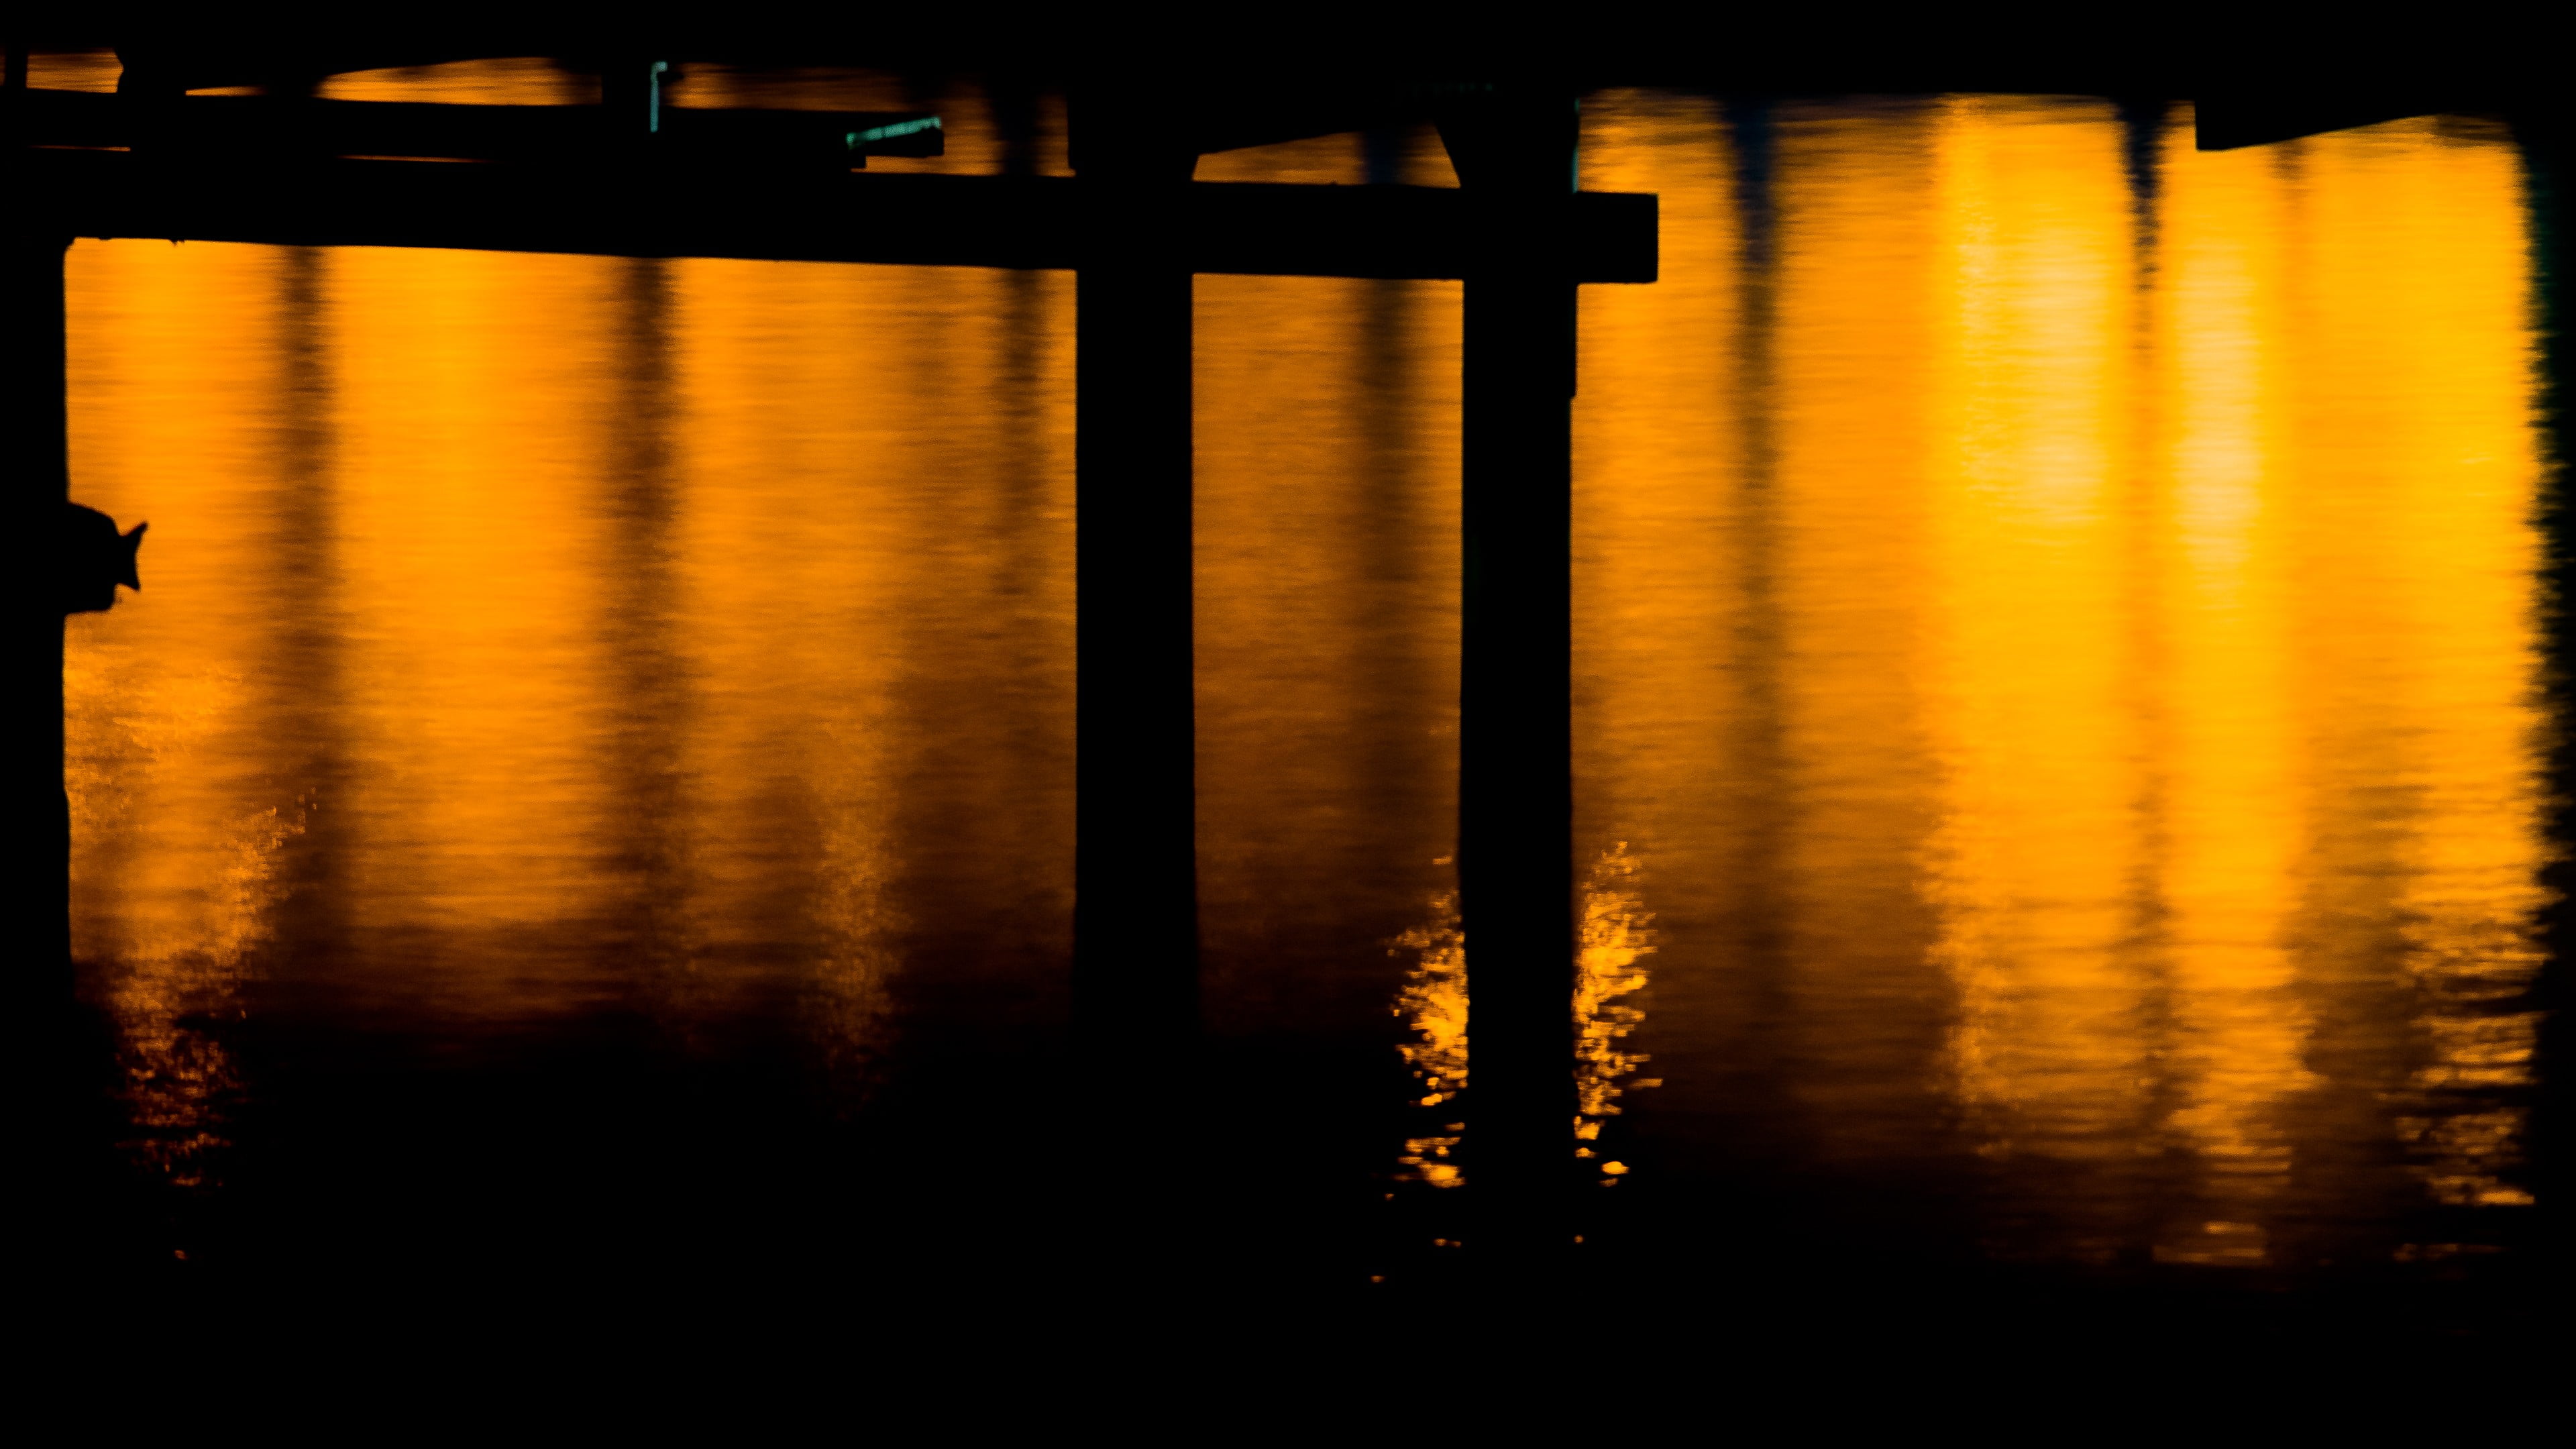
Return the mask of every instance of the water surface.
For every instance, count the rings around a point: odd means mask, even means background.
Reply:
[[[1458,289],[1449,284],[1209,277],[1197,283],[1204,1046],[1173,1043],[1167,1097],[1069,1116],[1059,1097],[1071,892],[1072,285],[1058,274],[81,241],[70,257],[74,496],[152,529],[143,593],[70,626],[76,940],[87,994],[112,1022],[137,1253],[253,1256],[447,1227],[575,1255],[707,1232],[766,1234],[855,1261],[923,1249],[850,1226],[941,1200],[1043,1223],[1075,1158],[1114,1161],[1140,1203],[1299,1204],[1275,1223],[1324,1277],[1406,1279],[1449,1250],[1474,1173],[1464,959],[1449,906],[1455,756]],[[2505,133],[2416,120],[2228,154],[2194,153],[2188,113],[2014,96],[1747,104],[1641,91],[1586,102],[1585,184],[1663,195],[1663,282],[1585,291],[1577,430],[1577,773],[1585,897],[1581,1152],[1610,1242],[1737,1263],[1841,1255],[2280,1284],[2511,1261],[2535,1207],[2527,1144],[2545,864],[2536,348],[2522,163]],[[885,168],[1062,170],[1059,107],[1012,147],[983,96],[862,75],[699,73],[679,100],[939,107],[952,155]],[[1455,184],[1431,135],[1337,138],[1209,158],[1201,178]],[[551,68],[486,65],[340,79],[334,94],[581,100]]]

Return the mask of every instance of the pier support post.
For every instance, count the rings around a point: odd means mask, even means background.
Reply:
[[[1077,715],[1074,1009],[1085,1053],[1109,1067],[1147,1043],[1168,1067],[1170,1045],[1196,1029],[1198,948],[1195,877],[1192,573],[1192,277],[1177,210],[1195,155],[1114,141],[1125,128],[1108,101],[1076,101],[1074,161],[1086,195],[1086,228],[1077,281]]]
[[[1572,1006],[1575,960],[1571,763],[1570,414],[1575,378],[1575,290],[1568,246],[1577,128],[1573,96],[1561,88],[1501,86],[1444,114],[1440,129],[1463,184],[1482,214],[1465,290],[1463,461],[1464,570],[1458,871],[1470,986],[1470,1181],[1480,1202],[1480,1256],[1505,1265],[1561,1250],[1570,1232],[1565,1214],[1575,1107]]]
[[[69,815],[64,776],[63,622],[53,554],[67,497],[64,263],[68,238],[14,225],[0,225],[0,611],[0,709],[6,712],[5,732],[0,732],[0,821],[6,821],[7,864],[0,867],[9,990],[17,1001],[67,996],[70,988],[68,919]]]

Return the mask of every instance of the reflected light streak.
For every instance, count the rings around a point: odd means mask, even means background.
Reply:
[[[1587,183],[1661,192],[1674,235],[1658,289],[1587,289],[1578,440],[1579,805],[1589,829],[1641,841],[1656,861],[1657,1008],[1636,1034],[1672,1084],[1634,1124],[1670,1163],[1779,1159],[1912,1189],[1932,1161],[1972,1159],[1985,1247],[2003,1257],[2231,1268],[2391,1250],[2392,1157],[2414,1178],[2417,1208],[2521,1206],[2541,869],[2535,499],[2539,482],[2523,203],[2508,139],[2471,125],[2411,121],[2230,154],[2194,152],[2188,112],[2167,115],[2133,196],[2121,116],[2106,102],[2010,98],[1718,112],[1671,97],[1610,95],[1587,103]]]
[[[222,502],[268,483],[278,457],[262,404],[281,385],[279,291],[285,255],[259,248],[79,244],[66,261],[67,299],[73,314],[71,442],[78,497],[126,516],[157,518],[164,534],[148,567],[154,602],[215,592],[191,618],[130,598],[111,615],[77,615],[66,622],[66,784],[73,808],[75,955],[100,965],[92,990],[116,1027],[136,1158],[186,1187],[214,1182],[228,1105],[241,1089],[232,1055],[208,1024],[241,1016],[245,989],[287,890],[283,860],[319,803],[295,782],[271,779],[258,763],[261,739],[279,712],[282,684],[256,599],[220,595],[220,581],[267,568],[272,518]],[[189,480],[184,496],[160,486],[173,477]]]
[[[1629,998],[1649,985],[1649,973],[1639,962],[1657,949],[1652,920],[1635,888],[1642,866],[1623,842],[1598,857],[1581,892],[1577,963],[1571,1007],[1574,1046],[1572,1068],[1577,1108],[1572,1131],[1574,1157],[1595,1161],[1606,1186],[1628,1173],[1626,1163],[1600,1159],[1597,1147],[1607,1120],[1622,1113],[1617,1100],[1628,1091],[1662,1085],[1634,1074],[1650,1058],[1624,1045],[1646,1016]],[[1453,894],[1434,899],[1429,919],[1399,936],[1389,950],[1413,963],[1394,1009],[1413,1037],[1398,1048],[1417,1085],[1416,1109],[1453,1115],[1470,1079],[1468,957]],[[1443,1189],[1466,1184],[1461,1155],[1470,1123],[1453,1120],[1434,1133],[1406,1139],[1398,1158],[1403,1180]]]

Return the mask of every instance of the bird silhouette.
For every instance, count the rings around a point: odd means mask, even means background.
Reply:
[[[139,591],[138,553],[148,523],[138,522],[131,530],[120,532],[112,516],[66,500],[59,527],[55,565],[63,613],[105,611],[113,606],[118,584]]]

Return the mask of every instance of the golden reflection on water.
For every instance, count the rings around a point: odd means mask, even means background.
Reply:
[[[1469,1004],[1464,935],[1453,893],[1434,899],[1431,920],[1398,936],[1390,953],[1411,955],[1414,961],[1394,1008],[1412,1038],[1398,1047],[1421,1093],[1414,1104],[1421,1109],[1452,1107],[1468,1083]],[[1464,1122],[1447,1122],[1438,1133],[1405,1139],[1398,1161],[1414,1180],[1443,1189],[1465,1185],[1463,1165],[1451,1157],[1463,1140]]]
[[[1639,1143],[1675,1177],[1761,1165],[1860,1184],[1973,1178],[1988,1250],[2007,1256],[2246,1266],[2392,1248],[2409,1212],[2519,1207],[2540,869],[2532,358],[2521,185],[2511,145],[2479,128],[2414,121],[2236,153],[2194,153],[2186,113],[2140,124],[2095,101],[1989,98],[1802,107],[1622,92],[1586,103],[1586,185],[1662,193],[1664,281],[1586,291],[1578,450],[1578,833],[1586,844],[1579,1144],[1615,1182]],[[502,1032],[624,1012],[710,1054],[770,1020],[855,1091],[933,998],[961,1019],[1053,1019],[1069,903],[1071,283],[1045,275],[82,241],[71,255],[75,496],[153,527],[144,594],[70,625],[78,949],[120,1031],[140,1158],[201,1183],[248,1080],[218,1024],[266,1015]],[[1414,1181],[1458,1183],[1470,1031],[1463,944],[1442,899],[1454,812],[1457,287],[1208,277],[1198,293],[1201,888],[1211,1034],[1382,1041],[1395,1004],[1419,1127],[1398,1155]],[[1206,179],[1454,181],[1422,132],[1211,157]],[[560,74],[510,67],[344,78],[333,93],[561,99]],[[689,76],[699,101],[909,105],[888,78]],[[915,169],[998,166],[981,97],[955,94],[951,157]],[[1036,165],[1061,170],[1061,119],[1046,103]]]
[[[890,964],[903,952],[965,951],[955,989],[1001,987],[987,1016],[1005,1023],[1050,998],[1019,961],[1061,947],[1071,817],[1055,775],[1070,746],[1070,279],[1040,275],[84,241],[70,253],[75,495],[159,529],[145,592],[72,624],[69,674],[77,948],[122,1032],[140,1151],[184,1179],[223,1135],[238,1075],[211,1024],[268,1011],[374,1028],[520,1032],[594,1013],[641,1013],[687,1050],[711,1049],[784,1013],[827,1075],[862,1083],[883,1043]],[[914,920],[904,893],[964,890],[980,903],[972,925]]]
[[[1658,290],[1587,292],[1581,478],[1587,817],[1638,842],[1670,930],[1647,1032],[1679,1099],[1712,1113],[1705,1083],[1785,1078],[1813,1153],[1903,1159],[1894,1129],[1950,1138],[1990,1163],[1996,1253],[2217,1264],[2276,1262],[2279,1219],[2306,1231],[2380,1190],[2325,1162],[2390,1141],[2440,1203],[2515,1205],[2520,1113],[2496,1095],[2528,1083],[2539,888],[2532,347],[2517,158],[2500,134],[2415,121],[2237,153],[2193,152],[2187,112],[2136,138],[2106,103],[1997,99],[1739,116],[1638,96],[1591,129],[1602,184],[1665,193],[1668,279]]]
[[[1574,993],[1576,1116],[1574,1126],[1577,1158],[1595,1159],[1606,1119],[1623,1113],[1616,1101],[1630,1090],[1658,1086],[1661,1082],[1634,1076],[1650,1057],[1625,1046],[1645,1014],[1626,999],[1647,986],[1650,974],[1639,962],[1656,951],[1653,920],[1638,889],[1642,866],[1622,842],[1601,854],[1581,891]],[[1625,1162],[1603,1158],[1600,1171],[1611,1181],[1627,1172]]]
[[[209,1018],[237,1016],[245,962],[270,936],[286,846],[306,830],[316,803],[302,781],[267,782],[258,741],[274,705],[259,686],[272,642],[258,626],[255,600],[215,596],[178,642],[129,625],[143,610],[73,617],[66,626],[67,769],[83,886],[112,891],[119,904],[89,950],[116,963],[100,990],[122,1029],[119,1055],[138,1157],[192,1187],[209,1180],[213,1110],[241,1089],[231,1054],[204,1027]],[[186,598],[204,578],[267,575],[278,563],[267,547],[265,399],[293,382],[292,347],[271,316],[244,325],[233,299],[262,289],[277,259],[232,248],[201,253],[183,268],[165,243],[158,250],[85,248],[74,271],[73,393],[118,418],[112,449],[74,449],[83,499],[160,498],[153,475],[184,472],[193,489],[228,501],[226,524],[197,544],[155,557],[152,585]]]
[[[1639,962],[1657,950],[1653,919],[1637,889],[1643,867],[1622,842],[1601,853],[1581,890],[1572,1007],[1576,1109],[1573,1121],[1574,1156],[1595,1162],[1606,1186],[1630,1171],[1625,1162],[1601,1157],[1598,1147],[1606,1120],[1623,1112],[1617,1101],[1630,1090],[1660,1086],[1661,1081],[1634,1076],[1649,1057],[1624,1045],[1645,1017],[1627,998],[1648,985],[1649,973]],[[1389,953],[1411,963],[1394,1009],[1409,1034],[1398,1050],[1418,1087],[1414,1106],[1452,1117],[1470,1080],[1470,986],[1467,948],[1453,893],[1433,900],[1430,918],[1396,937]],[[1468,1179],[1458,1155],[1468,1123],[1446,1121],[1436,1133],[1406,1139],[1399,1157],[1400,1179],[1442,1189],[1463,1186]]]

